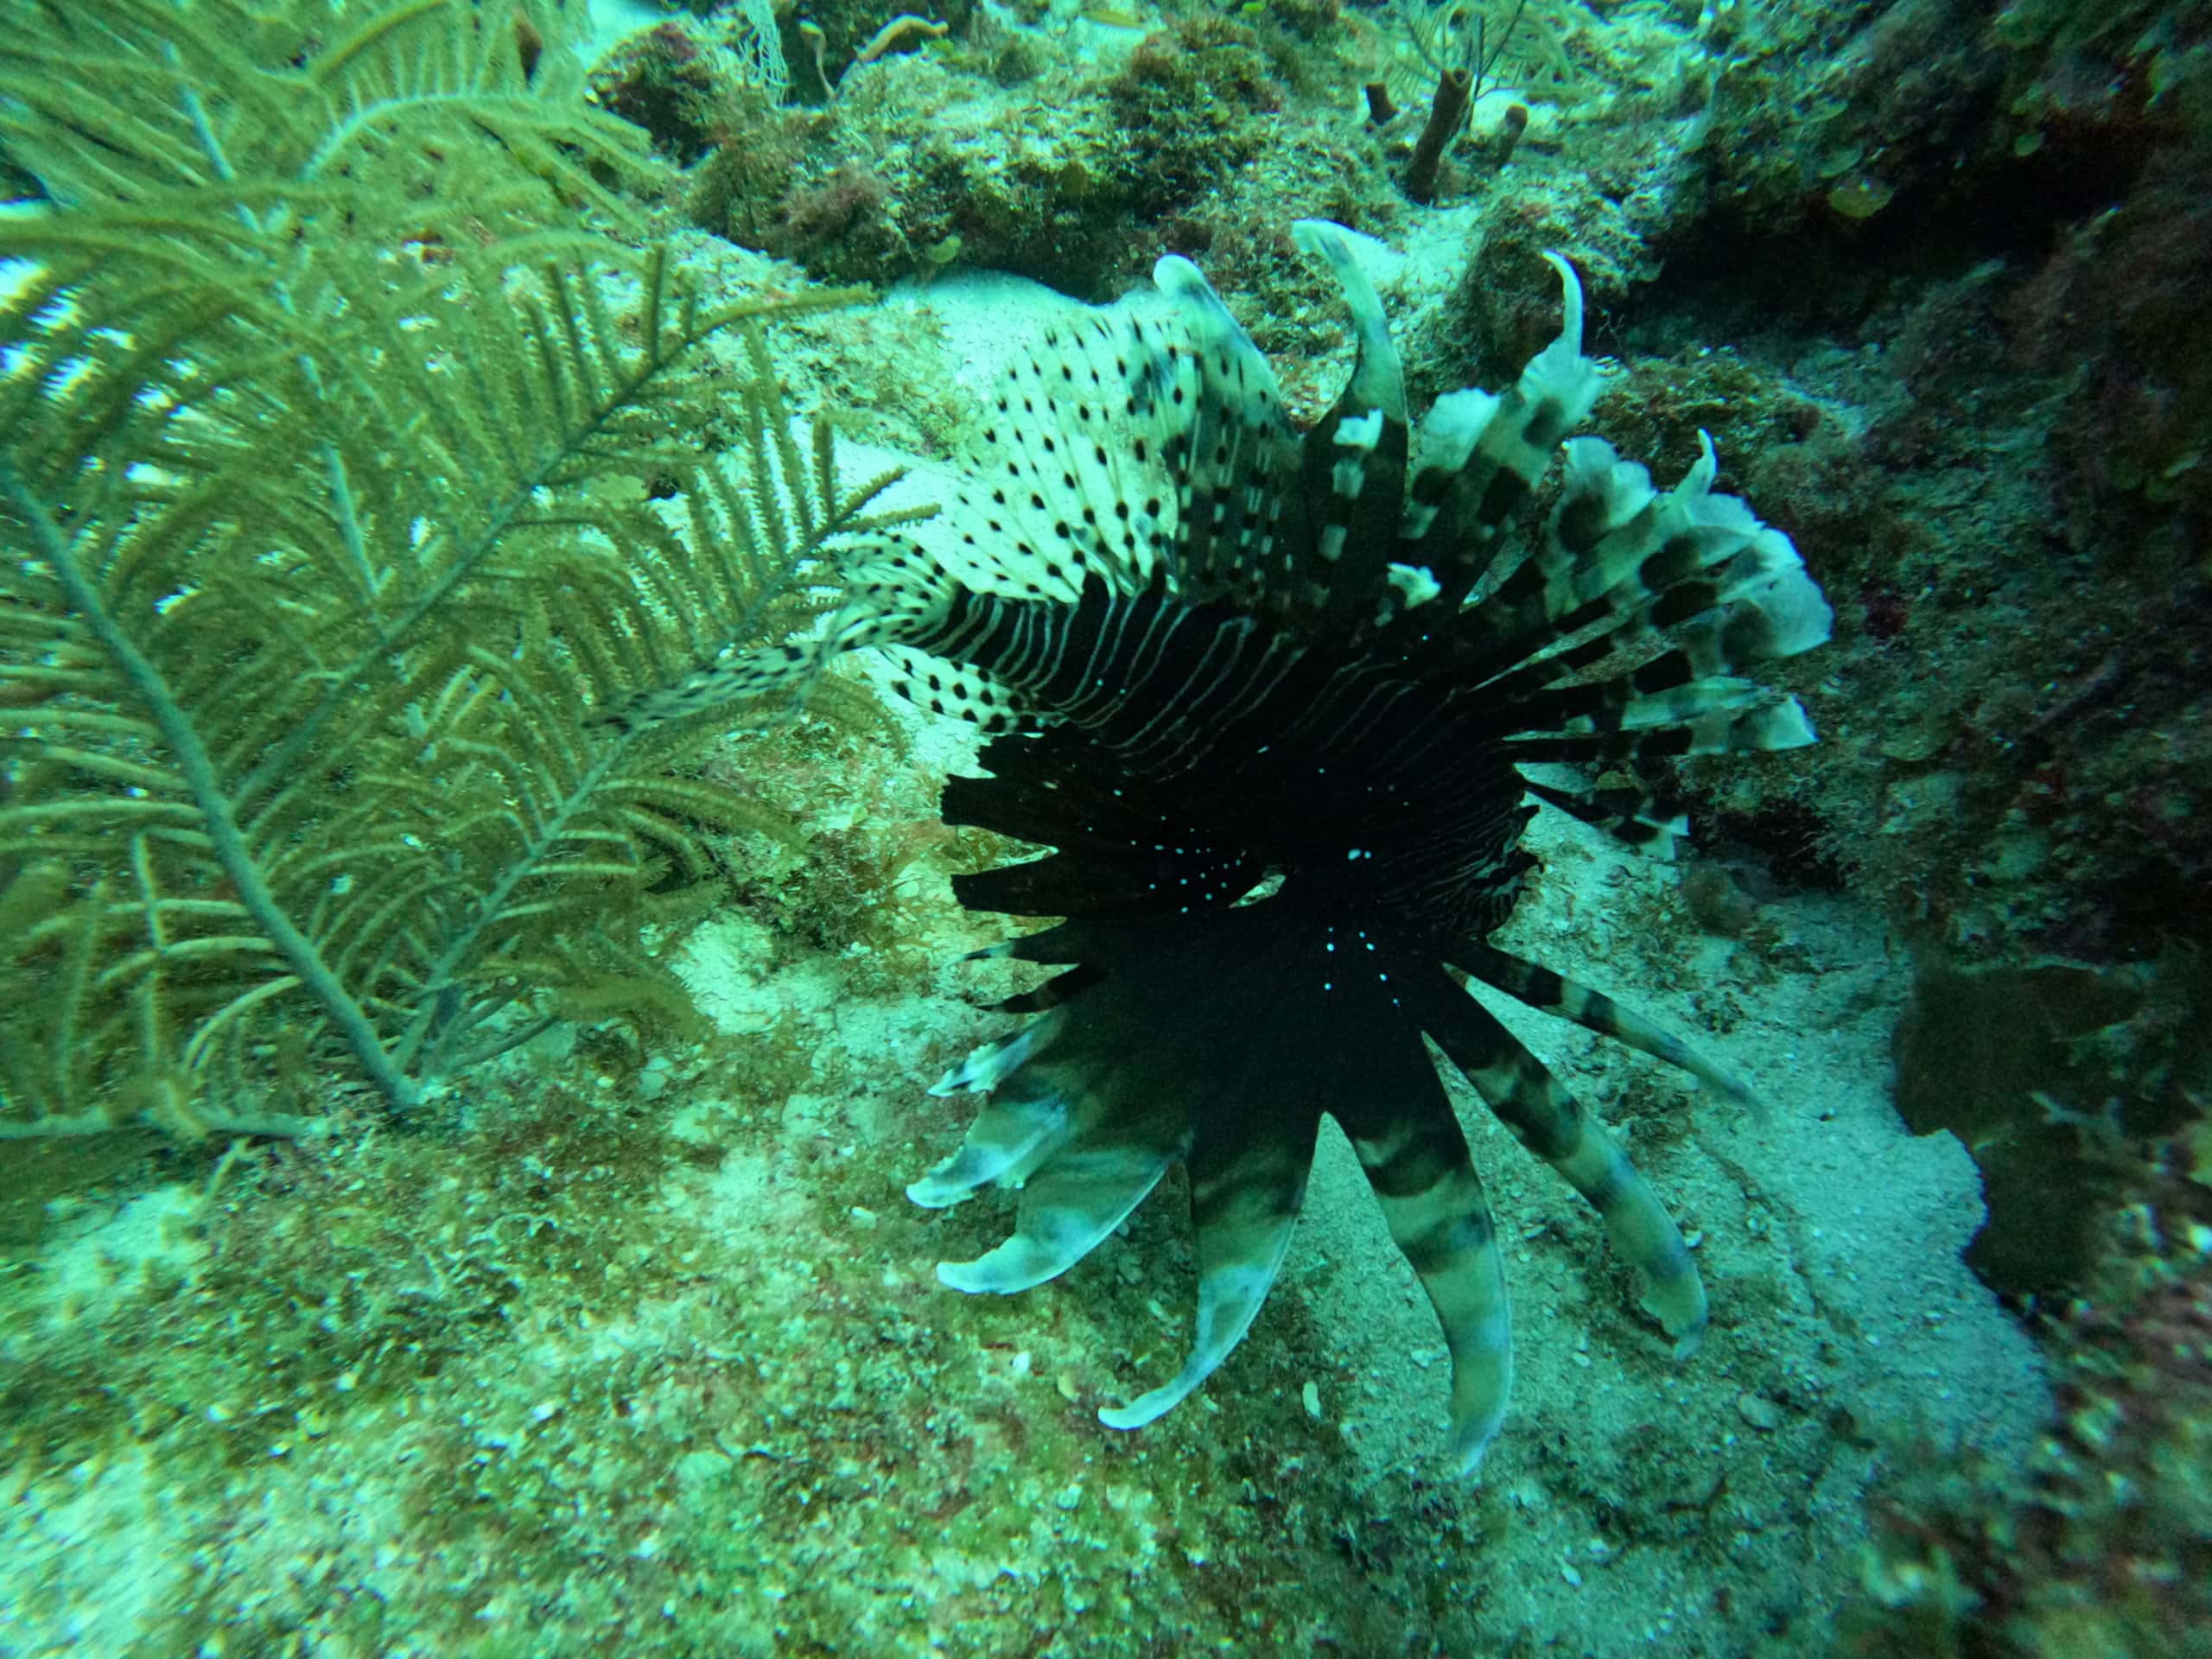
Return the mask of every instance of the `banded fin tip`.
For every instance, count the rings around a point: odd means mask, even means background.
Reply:
[[[1057,1095],[1007,1093],[993,1096],[978,1113],[958,1148],[948,1158],[906,1189],[909,1200],[924,1208],[942,1209],[959,1203],[986,1185],[1019,1185],[1023,1178],[1054,1151],[1069,1133],[1069,1114],[1065,1102]]]
[[[1291,239],[1300,251],[1323,262],[1341,290],[1351,316],[1358,347],[1351,379],[1344,392],[1345,401],[1366,406],[1402,427],[1408,421],[1402,365],[1378,294],[1353,249],[1354,232],[1332,220],[1311,219],[1293,221]]]
[[[1065,1028],[1069,1016],[1065,1007],[1046,1012],[1007,1036],[977,1047],[927,1091],[933,1096],[942,1097],[962,1092],[988,1093],[1047,1047]]]
[[[1670,1357],[1678,1362],[1688,1358],[1700,1347],[1708,1323],[1708,1306],[1701,1281],[1693,1269],[1685,1279],[1662,1286],[1656,1283],[1638,1303],[1642,1309],[1657,1321],[1667,1335],[1673,1339]]]
[[[1024,1192],[1016,1231],[994,1249],[969,1262],[940,1262],[936,1271],[941,1282],[968,1294],[1013,1294],[1057,1277],[1103,1241],[1151,1192],[1172,1161],[1171,1151],[1135,1146],[1104,1146],[1058,1149],[1032,1174]]]
[[[1193,1211],[1199,1218],[1196,1243],[1200,1270],[1195,1332],[1191,1350],[1175,1377],[1120,1407],[1102,1408],[1096,1415],[1105,1427],[1125,1431],[1146,1426],[1174,1408],[1203,1383],[1244,1338],[1271,1289],[1285,1258],[1304,1197],[1305,1176],[1302,1165],[1230,1172],[1226,1178],[1194,1186]]]
[[[1577,271],[1565,257],[1554,250],[1545,250],[1541,257],[1559,273],[1562,283],[1562,329],[1555,344],[1564,347],[1567,354],[1578,357],[1581,354],[1585,318],[1585,298]],[[1700,437],[1710,450],[1710,440],[1700,431]]]

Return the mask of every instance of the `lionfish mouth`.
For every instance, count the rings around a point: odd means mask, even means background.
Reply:
[[[1175,1377],[1100,1418],[1125,1430],[1152,1421],[1200,1386],[1248,1331],[1287,1253],[1324,1114],[1350,1136],[1395,1240],[1431,1300],[1452,1357],[1452,1456],[1471,1471],[1502,1421],[1512,1375],[1506,1279],[1488,1202],[1425,1038],[1517,1138],[1583,1195],[1646,1283],[1642,1306],[1688,1354],[1707,1322],[1705,1291],[1675,1223],[1604,1129],[1465,987],[1471,979],[1742,1093],[1726,1075],[1607,997],[1491,946],[1533,861],[1520,842],[1541,802],[1664,856],[1686,827],[1681,810],[1637,789],[1564,788],[1524,779],[1521,766],[1789,747],[1814,740],[1803,711],[1740,673],[1821,643],[1832,615],[1788,538],[1713,486],[1713,450],[1667,491],[1597,437],[1568,438],[1603,387],[1581,345],[1582,295],[1563,259],[1564,327],[1502,397],[1467,389],[1440,398],[1415,427],[1381,307],[1341,226],[1302,220],[1294,238],[1335,276],[1351,309],[1358,354],[1343,397],[1311,431],[1294,429],[1268,364],[1193,265],[1171,256],[1155,269],[1170,320],[1090,317],[1009,369],[954,508],[955,544],[877,543],[822,645],[723,664],[678,695],[692,706],[793,681],[832,652],[874,645],[902,659],[908,696],[992,730],[979,776],[947,784],[942,816],[1053,849],[1048,856],[957,879],[965,907],[1061,920],[988,951],[1065,970],[998,1007],[1027,1022],[973,1055],[937,1087],[987,1096],[957,1152],[908,1191],[918,1205],[948,1206],[990,1185],[1020,1191],[1016,1229],[996,1249],[938,1271],[956,1289],[1011,1294],[1055,1277],[1103,1241],[1179,1160],[1187,1167],[1198,1279],[1195,1342]],[[1509,524],[1560,450],[1566,474],[1555,506],[1531,533]]]

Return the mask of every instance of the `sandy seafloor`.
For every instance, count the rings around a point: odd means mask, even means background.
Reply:
[[[2037,1349],[1958,1259],[1980,1217],[1974,1166],[1950,1138],[1911,1139],[1888,1103],[1889,1036],[1908,975],[1878,922],[1840,893],[1768,895],[1745,938],[1715,938],[1688,918],[1675,868],[1637,861],[1576,825],[1540,823],[1541,877],[1501,944],[1609,991],[1713,1052],[1763,1096],[1762,1113],[1721,1109],[1662,1065],[1537,1016],[1501,1011],[1616,1129],[1698,1247],[1714,1312],[1703,1350],[1679,1364],[1643,1319],[1592,1214],[1459,1091],[1510,1252],[1518,1373],[1512,1413],[1475,1484],[1444,1476],[1442,1344],[1343,1140],[1330,1129],[1290,1261],[1254,1333],[1198,1398],[1135,1437],[1099,1427],[1091,1413],[1170,1374],[1187,1335],[1192,1285],[1179,1179],[1064,1281],[1006,1301],[969,1300],[934,1283],[931,1262],[979,1254],[1011,1223],[1001,1197],[926,1217],[899,1189],[956,1143],[965,1110],[922,1091],[996,1023],[969,999],[1004,966],[931,969],[925,995],[862,954],[793,952],[739,914],[711,920],[686,941],[678,970],[730,1041],[626,1071],[557,1045],[455,1093],[458,1132],[360,1136],[77,1204],[0,1287],[0,1357],[15,1423],[0,1485],[0,1655],[718,1653],[1825,1653],[1862,1580],[1868,1483],[1881,1467],[1960,1442],[2018,1456],[2048,1408]],[[977,376],[1063,303],[1027,284],[976,278],[891,299],[901,330]],[[811,830],[931,812],[928,778],[959,766],[971,735],[915,720],[909,760],[862,746],[812,800]],[[996,934],[993,918],[963,917],[929,859],[901,885],[912,950],[946,960]]]

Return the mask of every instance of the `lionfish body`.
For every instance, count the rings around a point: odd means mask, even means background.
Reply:
[[[942,815],[1053,849],[1046,857],[957,879],[966,907],[1064,920],[988,951],[1064,969],[1001,1008],[1031,1017],[938,1085],[987,1096],[958,1150],[908,1191],[918,1205],[948,1206],[992,1184],[1020,1191],[1014,1235],[980,1259],[938,1268],[955,1288],[1011,1294],[1054,1277],[1107,1237],[1179,1160],[1187,1168],[1198,1277],[1196,1340],[1179,1376],[1101,1418],[1129,1429],[1168,1411],[1217,1368],[1249,1328],[1284,1257],[1325,1114],[1347,1134],[1448,1341],[1453,1456],[1471,1470],[1502,1420],[1511,1374],[1506,1280],[1483,1188],[1425,1037],[1519,1139],[1581,1192],[1648,1284],[1643,1304],[1687,1353],[1706,1323],[1705,1293],[1675,1224],[1599,1125],[1465,986],[1471,979],[1736,1089],[1678,1042],[1603,997],[1484,942],[1510,913],[1532,860],[1519,843],[1540,800],[1662,852],[1683,827],[1680,814],[1634,790],[1578,792],[1524,779],[1522,766],[1790,747],[1813,739],[1802,713],[1738,674],[1824,640],[1830,613],[1785,537],[1711,488],[1713,454],[1668,492],[1596,438],[1567,440],[1603,384],[1580,350],[1580,291],[1564,260],[1565,327],[1507,394],[1451,393],[1414,427],[1379,304],[1338,226],[1306,220],[1295,234],[1345,289],[1359,349],[1335,409],[1302,436],[1287,420],[1268,366],[1193,266],[1171,257],[1155,272],[1173,321],[1095,318],[1009,372],[956,513],[957,547],[879,546],[823,649],[881,646],[903,660],[909,696],[991,729],[980,776],[948,783]],[[813,652],[710,670],[689,696],[722,696],[811,671]],[[1508,528],[1563,442],[1567,474],[1558,504],[1534,537]]]

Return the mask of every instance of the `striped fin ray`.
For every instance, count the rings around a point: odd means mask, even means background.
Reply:
[[[1100,970],[1069,1009],[1065,1031],[1008,1074],[994,1050],[962,1069],[992,1076],[999,1090],[952,1164],[922,1183],[925,1198],[945,1201],[974,1189],[976,1176],[998,1166],[1001,1185],[1021,1185],[1018,1224],[1011,1239],[975,1262],[941,1266],[944,1281],[967,1291],[1012,1291],[1055,1274],[1102,1240],[1179,1158],[1190,1166],[1200,1272],[1199,1325],[1193,1352],[1174,1382],[1103,1416],[1116,1427],[1151,1421],[1197,1386],[1241,1339],[1274,1280],[1304,1190],[1324,1093],[1395,1063],[1388,1050],[1371,1065],[1369,1042],[1333,1042],[1313,1014],[1323,988],[1316,930],[1262,906],[1133,924],[1081,922],[1050,931],[1081,946],[1086,964]],[[1039,1126],[1036,1101],[1066,1102],[1065,1126]],[[982,1127],[1007,1096],[1022,1103],[1005,1126]],[[1035,935],[1024,953],[1051,960],[1066,953]]]
[[[925,633],[948,613],[959,587],[921,544],[904,537],[870,536],[846,550],[845,600],[816,635],[780,645],[734,652],[696,669],[672,684],[607,713],[605,720],[625,731],[638,732],[712,709],[780,691],[803,692],[835,658],[849,651],[892,645]]]
[[[1511,757],[1520,763],[1551,761],[1626,761],[1676,758],[1687,755],[1777,751],[1807,746],[1818,740],[1802,704],[1795,697],[1747,706],[1732,697],[1697,709],[1679,722],[1636,729],[1615,726],[1573,734],[1541,734],[1510,743]]]
[[[1643,467],[1622,461],[1600,441],[1570,443],[1569,480],[1546,550],[1467,618],[1494,665],[1521,658],[1479,687],[1491,709],[1482,729],[1510,740],[1516,760],[1599,760],[1784,749],[1812,743],[1815,736],[1802,706],[1734,671],[1808,650],[1827,638],[1833,614],[1785,535],[1761,524],[1741,501],[1709,493],[1718,463],[1710,445],[1684,481],[1664,495],[1652,489]],[[1636,811],[1610,814],[1623,840],[1669,845],[1669,825]],[[1554,800],[1582,816],[1605,818],[1564,800]]]
[[[1020,993],[988,1005],[991,1012],[1010,1014],[1039,1014],[1064,1007],[1070,1000],[1097,982],[1102,971],[1094,966],[1082,965],[1060,973],[1027,992]]]
[[[916,644],[931,655],[963,664],[987,684],[1002,687],[1010,717],[1029,711],[1035,727],[1065,721],[1087,729],[1094,741],[1130,769],[1156,779],[1194,768],[1213,752],[1223,733],[1266,703],[1296,672],[1308,651],[1291,632],[1219,605],[1191,605],[1155,586],[1136,594],[1116,594],[1094,576],[1075,606],[966,594],[956,601],[939,626]],[[944,696],[958,678],[948,671],[928,677],[930,696]]]
[[[1791,747],[1782,729],[1763,717],[1743,721],[1735,717],[1770,706],[1770,693],[1758,682],[1731,676],[1669,683],[1671,672],[1646,677],[1639,672],[1532,696],[1502,709],[1495,724],[1516,733],[1558,739],[1686,728],[1693,733],[1691,753],[1719,753],[1738,749]],[[1813,741],[1808,730],[1796,742]]]
[[[1509,798],[1497,808],[1497,816],[1510,817],[1510,840],[1480,822],[1447,834],[1426,835],[1418,849],[1395,849],[1386,861],[1389,888],[1398,908],[1445,927],[1497,925],[1510,915],[1525,874],[1537,861],[1518,843],[1519,834],[1536,810]]]
[[[1641,787],[1570,790],[1523,779],[1529,794],[1602,830],[1647,856],[1665,861],[1675,859],[1679,842],[1690,833],[1686,808]]]
[[[1587,414],[1605,387],[1601,371],[1582,353],[1584,299],[1573,267],[1556,253],[1546,253],[1562,281],[1561,334],[1526,364],[1515,386],[1502,397],[1471,389],[1449,393],[1434,402],[1414,436],[1396,562],[1428,570],[1439,588],[1441,615],[1453,615],[1497,557],[1505,520],[1543,478],[1564,439]]]
[[[1192,601],[1225,599],[1262,608],[1274,608],[1284,586],[1277,553],[1300,546],[1304,534],[1294,492],[1299,451],[1272,369],[1195,265],[1170,255],[1155,264],[1154,283],[1174,302],[1182,329],[1188,373],[1166,387],[1157,400],[1180,425],[1167,455],[1179,502],[1174,556],[1176,592]]]
[[[1675,1340],[1677,1357],[1691,1352],[1701,1336],[1707,1315],[1705,1294],[1693,1259],[1666,1210],[1600,1124],[1586,1115],[1572,1094],[1486,1009],[1469,995],[1425,998],[1422,1027],[1519,1141],[1553,1166],[1600,1216],[1617,1249],[1647,1281],[1642,1305]]]
[[[984,1186],[1003,1181],[1019,1183],[1027,1171],[1050,1155],[1070,1132],[1067,1105],[1058,1094],[1033,1079],[995,1092],[979,1111],[955,1153],[906,1190],[911,1201],[924,1207],[944,1208],[960,1202]]]
[[[932,1096],[947,1096],[959,1092],[989,1092],[1020,1067],[1046,1051],[1066,1027],[1067,1015],[1062,1011],[1030,1020],[1008,1035],[980,1046],[929,1090]]]
[[[1194,615],[1191,608],[1169,599],[1157,584],[1135,595],[1117,593],[1093,575],[1074,604],[967,591],[957,597],[935,627],[912,642],[916,648],[937,658],[969,665],[1019,694],[1045,705],[1054,716],[1089,724],[1113,717],[1122,702],[1141,692],[1166,661],[1178,635]]]
[[[1100,1114],[1085,1113],[1090,1122],[1058,1145],[1023,1179],[1001,1175],[998,1183],[1020,1188],[1016,1230],[1006,1241],[975,1261],[939,1262],[938,1275],[948,1287],[972,1294],[1013,1294],[1057,1277],[1096,1247],[1147,1198],[1179,1154],[1179,1146],[1135,1137],[1126,1123],[1116,1122],[1109,1132]]]
[[[1329,221],[1308,219],[1294,224],[1293,237],[1299,248],[1324,264],[1342,291],[1352,320],[1357,350],[1351,374],[1336,404],[1302,440],[1304,492],[1313,528],[1315,563],[1306,579],[1322,585],[1316,608],[1321,626],[1356,634],[1366,632],[1400,600],[1387,575],[1402,519],[1409,434],[1402,365],[1376,290],[1355,255],[1347,232]]]
[[[1174,1378],[1122,1406],[1101,1409],[1100,1421],[1116,1429],[1134,1429],[1154,1421],[1178,1404],[1215,1371],[1246,1334],[1279,1273],[1300,1214],[1313,1150],[1314,1118],[1301,1136],[1242,1144],[1201,1124],[1189,1161],[1192,1215],[1198,1281],[1196,1325],[1192,1350]]]
[[[1642,659],[1619,648],[1620,633],[1599,637],[1528,665],[1480,689],[1491,712],[1481,725],[1485,734],[1500,737],[1610,734],[1695,726],[1713,715],[1732,715],[1748,709],[1779,706],[1757,682],[1726,673],[1699,674],[1699,662],[1688,648],[1670,649]],[[1796,720],[1775,725],[1770,718],[1749,722],[1737,739],[1722,743],[1710,731],[1699,737],[1697,752],[1794,747],[1814,741],[1800,709]],[[1630,625],[1639,637],[1649,639],[1652,630],[1642,618]],[[1724,620],[1710,612],[1707,617],[1718,626]]]
[[[946,1281],[963,1289],[1008,1289],[1062,1268],[1135,1203],[1160,1159],[1183,1158],[1190,1172],[1199,1283],[1194,1344],[1173,1378],[1100,1415],[1111,1427],[1137,1427],[1172,1408],[1216,1370],[1248,1331],[1281,1266],[1304,1193],[1320,1116],[1334,1115],[1360,1150],[1398,1242],[1431,1296],[1454,1357],[1453,1440],[1461,1465],[1471,1466],[1503,1414],[1510,1371],[1504,1292],[1486,1205],[1433,1061],[1397,995],[1408,978],[1434,981],[1436,997],[1459,995],[1441,969],[1395,952],[1340,950],[1333,926],[1272,902],[1179,918],[1065,924],[1009,952],[1053,961],[1070,954],[1055,934],[1103,971],[1069,1007],[1065,1033],[998,1083],[1001,1096],[1068,1102],[1066,1125],[1039,1128],[1027,1106],[1008,1125],[971,1132],[980,1145],[923,1185],[925,1198],[949,1202],[998,1165],[1026,1182],[1016,1236],[977,1263],[942,1268]],[[1005,1050],[988,1050],[955,1075],[999,1076]]]
[[[1532,1008],[1571,1020],[1592,1032],[1637,1049],[1692,1074],[1733,1100],[1751,1104],[1756,1100],[1746,1085],[1667,1032],[1597,991],[1540,965],[1509,955],[1478,940],[1453,941],[1442,954],[1451,964]]]
[[[1568,444],[1565,486],[1539,551],[1465,618],[1464,636],[1494,674],[1491,690],[1509,698],[1530,681],[1543,684],[1595,659],[1586,645],[1564,663],[1555,646],[1597,626],[1613,651],[1625,651],[1663,636],[1672,648],[1664,658],[1641,670],[1649,688],[1726,677],[1732,670],[1800,653],[1826,641],[1833,614],[1786,535],[1763,524],[1740,499],[1711,493],[1719,463],[1709,436],[1700,432],[1701,458],[1671,491],[1656,492],[1642,465],[1623,461],[1604,440],[1586,437]]]
[[[1362,1122],[1365,1113],[1354,1113],[1345,1125],[1394,1240],[1423,1287],[1441,1327],[1452,1363],[1450,1453],[1459,1473],[1473,1471],[1504,1418],[1513,1376],[1509,1294],[1494,1220],[1462,1130],[1433,1076],[1420,1109],[1399,1107],[1379,1124]]]
[[[932,712],[963,719],[991,734],[1040,730],[1044,718],[1026,696],[978,670],[952,670],[941,659],[904,645],[886,645],[879,648],[895,670],[890,688],[898,695]]]

